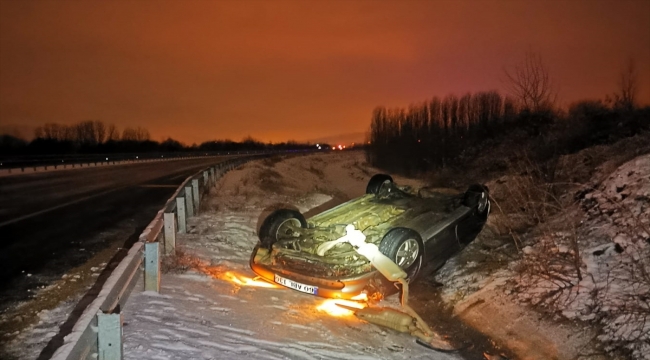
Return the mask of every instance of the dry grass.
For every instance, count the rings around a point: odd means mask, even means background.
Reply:
[[[325,175],[321,167],[316,167],[312,162],[307,170],[321,179],[325,177]]]
[[[650,228],[640,220],[641,214],[628,207],[623,198],[605,194],[602,183],[619,166],[638,155],[633,143],[619,146],[619,153],[606,157],[606,149],[593,149],[576,157],[599,163],[599,168],[576,166],[575,159],[566,158],[551,167],[541,168],[530,162],[522,162],[511,166],[518,171],[501,179],[496,195],[501,201],[494,201],[498,223],[511,236],[521,255],[516,267],[518,277],[513,279],[514,287],[520,298],[554,314],[581,308],[603,324],[603,339],[607,351],[620,351],[628,356],[639,349],[640,343],[650,344],[650,295],[650,255],[647,248],[639,245],[645,240],[641,234],[650,234]],[[595,259],[583,251],[598,245],[585,222],[592,218],[615,223],[617,234],[638,241],[637,245],[628,242],[627,248],[619,247],[620,256],[613,262],[596,269],[586,266]],[[594,275],[606,274],[607,281],[605,286],[595,280]],[[547,179],[590,180],[585,183],[553,181]],[[617,242],[603,233],[613,246]]]
[[[273,167],[275,164],[284,160],[284,157],[280,155],[272,155],[274,156],[267,157],[261,160],[262,165],[268,167]]]
[[[493,201],[499,215],[500,226],[506,229],[519,251],[523,250],[527,246],[534,246],[535,250],[527,253],[517,267],[520,276],[533,279],[524,283],[533,287],[546,282],[554,283],[553,287],[561,290],[577,285],[582,279],[582,264],[578,242],[577,228],[580,216],[569,216],[578,204],[573,198],[562,193],[555,184],[546,180],[554,178],[556,169],[542,169],[529,161],[524,161],[517,164],[512,164],[512,168],[518,169],[516,176],[511,176],[504,180],[501,194],[503,201]],[[552,221],[560,214],[562,221]],[[554,297],[553,292],[547,296]]]
[[[187,253],[181,248],[177,248],[175,254],[170,255],[163,257],[161,265],[161,269],[163,273],[182,273],[192,269],[200,268],[201,262],[198,258]]]
[[[280,193],[284,190],[284,185],[282,181],[282,175],[275,170],[271,169],[263,169],[259,174],[259,188],[265,192],[274,193]]]
[[[216,186],[212,186],[205,190],[201,197],[201,200],[199,204],[199,213],[212,213],[216,212],[219,208],[219,204],[213,200],[219,194],[219,188]]]

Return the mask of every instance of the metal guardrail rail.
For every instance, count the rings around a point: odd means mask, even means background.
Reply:
[[[35,157],[31,156],[0,156],[0,176],[32,173],[41,171],[104,166],[111,165],[134,163],[205,158],[219,156],[238,156],[263,155],[311,152],[316,151],[311,149],[304,149],[302,150],[296,150],[232,151],[206,152],[194,153],[155,153],[109,154],[73,155],[55,155]]]
[[[56,350],[52,360],[121,359],[122,354],[121,333],[121,318],[120,311],[140,276],[144,274],[145,290],[159,291],[160,279],[160,243],[164,243],[164,254],[171,254],[175,249],[175,234],[187,231],[186,220],[198,212],[201,197],[227,172],[251,160],[269,156],[273,154],[257,154],[230,159],[202,170],[187,178],[180,186],[139,237],[139,241],[132,246],[127,255],[110,275],[97,297],[84,311],[73,327],[71,333],[64,337],[64,344]],[[106,348],[106,340],[101,344],[102,321],[106,324],[105,316],[116,315],[118,320],[117,330],[110,327],[118,337],[105,336],[115,341]]]

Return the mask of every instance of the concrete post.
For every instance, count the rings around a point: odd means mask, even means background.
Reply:
[[[208,171],[204,171],[203,174],[203,180],[204,188],[205,188],[209,189],[210,187],[209,179],[209,175]]]
[[[194,215],[194,208],[192,192],[192,187],[187,185],[184,189],[185,194],[187,217],[193,217]]]
[[[197,214],[198,216],[198,211],[200,203],[199,186],[198,179],[192,179],[192,183],[193,197],[195,214]]]
[[[186,223],[186,207],[185,198],[183,197],[177,197],[176,200],[176,207],[178,223],[178,232],[181,233],[185,233],[187,232]]]
[[[164,228],[165,254],[167,255],[175,253],[175,246],[176,224],[176,219],[174,213],[164,213]]]
[[[98,335],[98,360],[122,360],[123,353],[122,330],[123,321],[122,316],[119,312],[117,313],[106,314],[102,312],[97,313]]]
[[[160,292],[160,261],[159,242],[151,242],[149,243],[145,243],[145,291],[153,291]]]

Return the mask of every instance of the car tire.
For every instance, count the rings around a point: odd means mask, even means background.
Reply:
[[[463,201],[463,205],[472,208],[476,208],[478,214],[482,215],[488,212],[490,208],[489,193],[488,189],[485,185],[475,184],[470,186],[464,195]]]
[[[276,210],[266,217],[261,226],[258,234],[262,246],[269,249],[271,248],[273,244],[277,242],[279,235],[284,231],[286,235],[291,235],[287,232],[292,231],[284,226],[289,223],[291,223],[295,226],[306,228],[307,224],[305,217],[298,211],[289,209],[279,209]]]
[[[387,181],[391,183],[393,182],[393,180],[391,176],[386,174],[377,174],[373,176],[372,176],[367,185],[366,192],[366,194],[373,194],[377,195],[378,194],[381,187]]]
[[[403,269],[407,275],[407,280],[412,281],[418,274],[422,266],[424,251],[424,244],[419,233],[411,229],[399,227],[390,230],[382,239],[379,245],[379,250],[390,259]]]

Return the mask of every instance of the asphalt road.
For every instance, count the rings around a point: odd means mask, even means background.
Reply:
[[[85,262],[93,255],[117,241],[128,247],[138,236],[180,184],[189,176],[203,168],[221,161],[226,158],[211,158],[110,166],[4,177],[0,177],[0,309],[9,302],[20,301],[27,298],[29,289],[47,284],[52,280],[58,278],[68,270]],[[122,230],[115,232],[116,226]]]

